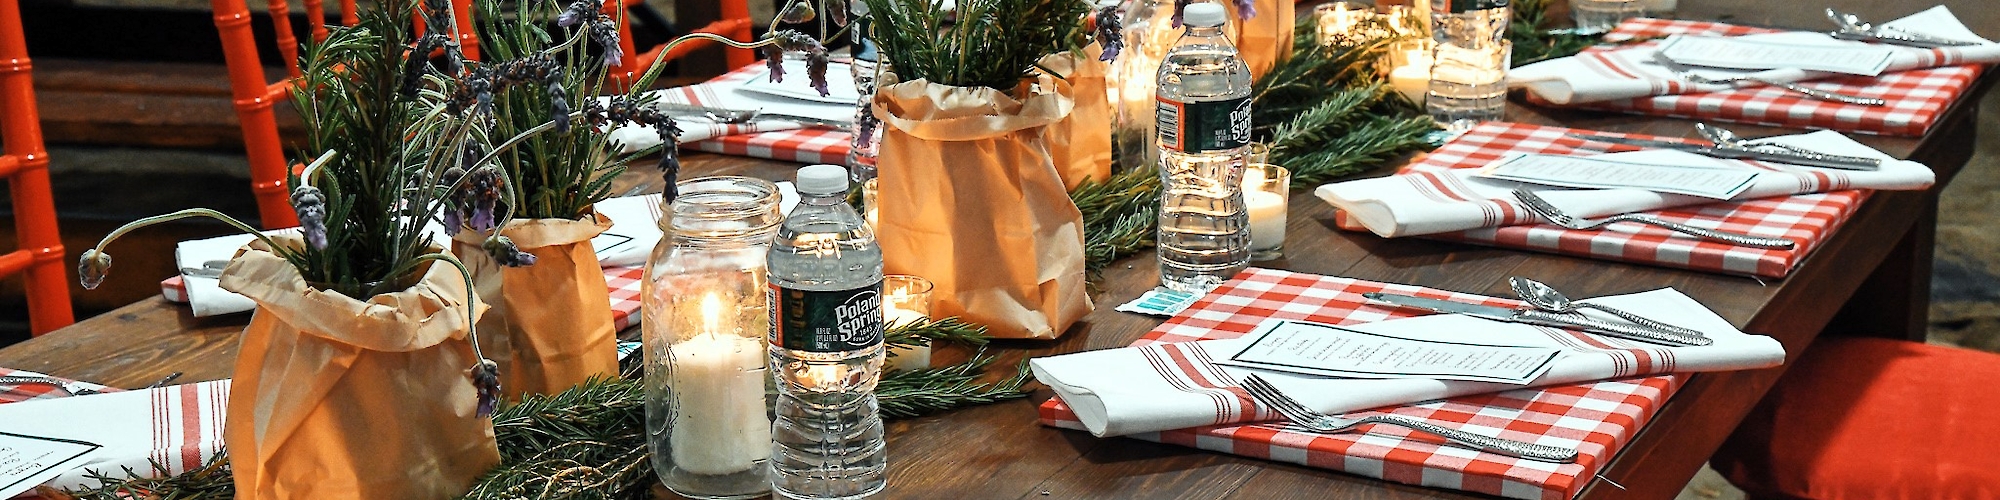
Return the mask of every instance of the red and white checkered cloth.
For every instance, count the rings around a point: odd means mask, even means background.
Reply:
[[[644,271],[643,267],[634,266],[630,267],[607,267],[604,271],[615,329],[621,331],[639,322],[637,314],[643,303],[640,298]],[[161,281],[162,296],[170,301],[183,303],[187,301],[186,287],[179,275]]]
[[[706,137],[706,139],[686,142],[682,146],[715,153],[809,163],[843,163],[848,152],[851,136],[848,131],[820,127],[792,128],[759,132],[756,124],[744,125],[687,122],[682,123],[683,137]],[[730,72],[698,85],[660,90],[676,100],[699,106],[730,107],[719,102],[721,98],[715,95],[716,89],[739,86],[765,74],[766,66],[762,63],[756,63]]]
[[[1955,101],[1966,94],[1983,69],[1981,65],[1969,64],[1886,73],[1877,77],[1855,76],[1813,80],[1811,86],[1820,90],[1886,100],[1884,106],[1869,106],[1816,100],[1774,86],[1755,86],[1720,92],[1668,95],[1590,103],[1580,107],[1649,115],[1745,123],[1794,128],[1810,128],[1889,136],[1923,136]],[[1625,21],[1604,37],[1608,41],[1624,41],[1678,34],[1712,36],[1737,36],[1781,31],[1711,22],[1637,18]],[[1579,57],[1613,73],[1622,71],[1607,65],[1609,59],[1592,55],[1607,51],[1654,46],[1657,42],[1649,41],[1636,44],[1588,47]],[[1548,106],[1548,102],[1530,93],[1529,101]]]
[[[1871,192],[1864,190],[1841,190],[1818,193],[1705,204],[1641,212],[1666,220],[1732,232],[1784,237],[1797,243],[1793,249],[1763,249],[1684,237],[1672,231],[1648,225],[1620,224],[1594,231],[1571,230],[1550,224],[1505,226],[1427,235],[1423,237],[1727,274],[1783,277],[1848,219]],[[1512,153],[1583,154],[1602,152],[1610,145],[1569,137],[1567,133],[1602,134],[1592,131],[1501,122],[1483,123],[1400,170],[1398,174],[1437,173],[1452,169],[1480,168]],[[1336,223],[1345,230],[1366,230],[1343,211],[1336,214]],[[1629,135],[1640,138],[1675,140],[1667,137]],[[1840,185],[1823,178],[1820,185]]]
[[[1354,417],[1383,413],[1404,415],[1503,438],[1554,445],[1576,444],[1580,453],[1577,463],[1561,464],[1518,459],[1442,444],[1440,439],[1391,426],[1369,426],[1365,433],[1319,434],[1276,423],[1208,426],[1127,436],[1135,438],[1334,470],[1399,482],[1525,499],[1559,500],[1573,498],[1620,448],[1624,446],[1683,382],[1681,376],[1661,375],[1468,396],[1352,413]],[[1409,308],[1369,307],[1362,293],[1385,290],[1390,284],[1253,268],[1246,270],[1137,341],[1134,346],[1240,337],[1268,318],[1294,319],[1333,324],[1353,324],[1421,315]],[[1060,400],[1052,399],[1038,409],[1043,425],[1082,430],[1084,426]],[[1426,289],[1416,292],[1501,306],[1518,306],[1515,301]],[[1409,293],[1409,287],[1397,286],[1397,293]],[[1206,389],[1223,389],[1211,382]]]

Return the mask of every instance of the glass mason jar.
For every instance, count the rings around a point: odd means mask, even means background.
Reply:
[[[669,215],[660,221],[665,234],[648,261],[643,284],[643,327],[647,431],[654,469],[666,487],[685,497],[705,499],[733,499],[763,496],[770,490],[772,380],[767,365],[766,333],[768,329],[766,253],[781,220],[778,187],[767,181],[744,177],[707,177],[678,182],[679,196],[664,208]]]
[[[1124,46],[1119,55],[1108,67],[1106,77],[1107,98],[1112,107],[1114,170],[1120,172],[1156,166],[1160,157],[1155,147],[1156,126],[1155,109],[1157,105],[1155,98],[1157,74],[1167,52],[1183,32],[1173,21],[1173,3],[1156,0],[1130,0],[1125,3],[1121,16]]]

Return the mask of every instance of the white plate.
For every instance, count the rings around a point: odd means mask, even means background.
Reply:
[[[806,62],[801,60],[788,60],[783,63],[785,80],[781,82],[771,82],[767,70],[759,72],[739,89],[746,91],[824,103],[853,104],[860,98],[852,78],[849,64],[835,62],[829,64],[827,77],[829,94],[823,97],[810,85],[806,70]]]

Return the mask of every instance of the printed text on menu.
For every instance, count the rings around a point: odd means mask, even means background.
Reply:
[[[1725,168],[1635,163],[1573,156],[1526,154],[1504,159],[1483,169],[1478,175],[1493,178],[1536,184],[1577,188],[1638,189],[1727,200],[1749,188],[1757,175],[1754,171]]]
[[[1240,352],[1215,362],[1219,364],[1311,375],[1356,378],[1418,378],[1527,384],[1547,371],[1561,350],[1545,347],[1483,345],[1435,341],[1378,333],[1363,332],[1331,325],[1291,320],[1271,320],[1250,335],[1254,340]]]

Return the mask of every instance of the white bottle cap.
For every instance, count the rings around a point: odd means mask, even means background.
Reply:
[[[1183,23],[1190,26],[1213,27],[1223,26],[1226,21],[1226,12],[1223,6],[1216,3],[1198,2],[1187,5],[1182,12]]]
[[[848,175],[844,167],[834,165],[821,164],[802,167],[797,173],[796,180],[797,188],[801,193],[816,194],[828,194],[846,191],[848,187]]]

